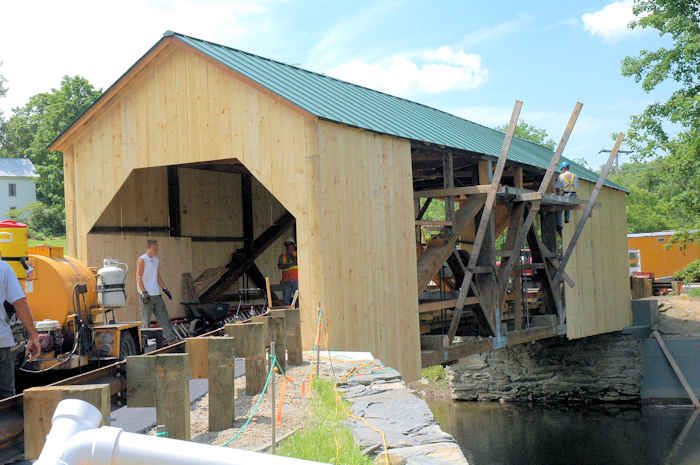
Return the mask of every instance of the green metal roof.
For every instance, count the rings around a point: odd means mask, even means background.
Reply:
[[[319,118],[376,132],[497,157],[502,146],[505,133],[424,105],[330,77],[222,45],[167,31],[163,37],[175,37],[188,45],[251,79],[276,94]],[[538,144],[519,138],[514,137],[508,158],[515,162],[546,169],[553,155],[551,150]],[[571,161],[572,170],[581,178],[593,182],[598,180],[597,174]],[[625,190],[608,180],[607,186]]]

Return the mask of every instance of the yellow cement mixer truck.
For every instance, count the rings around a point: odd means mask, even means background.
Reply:
[[[79,368],[98,361],[109,362],[141,353],[140,322],[115,322],[115,311],[125,305],[125,292],[126,264],[107,258],[100,269],[89,268],[80,261],[65,255],[62,247],[44,245],[28,248],[26,225],[12,221],[0,221],[0,251],[4,260],[9,263],[17,275],[23,287],[39,333],[41,352],[39,358],[31,362],[22,357],[25,337],[21,323],[10,316],[17,345],[19,370],[31,373],[41,373],[51,370],[61,370]],[[5,303],[6,309],[12,314],[12,307]]]

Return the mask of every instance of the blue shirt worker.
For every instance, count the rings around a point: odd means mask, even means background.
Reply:
[[[561,174],[558,177],[554,187],[556,193],[565,197],[573,199],[577,197],[576,189],[578,188],[578,180],[576,175],[571,171],[569,162],[563,161],[560,165]],[[560,235],[563,229],[562,214],[560,210],[557,214],[557,229]],[[568,224],[570,220],[570,210],[566,209],[564,213],[564,221]]]
[[[32,314],[25,295],[16,275],[8,263],[0,260],[0,302],[11,304],[6,306],[0,305],[0,399],[15,395],[15,353],[13,349],[16,344],[10,323],[10,317],[7,312],[6,308],[14,309],[14,313],[21,322],[29,336],[29,339],[25,346],[25,352],[30,361],[39,356],[41,350],[38,333],[34,325]]]

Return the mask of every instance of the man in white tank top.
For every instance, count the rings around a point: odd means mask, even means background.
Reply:
[[[165,293],[172,301],[172,297],[159,272],[159,261],[158,254],[159,246],[157,241],[149,239],[147,242],[147,249],[145,253],[138,258],[136,275],[137,287],[140,297],[141,320],[142,328],[148,328],[153,314],[155,316],[159,325],[163,331],[163,335],[167,343],[177,342],[179,339],[175,333],[166,308],[161,292]]]

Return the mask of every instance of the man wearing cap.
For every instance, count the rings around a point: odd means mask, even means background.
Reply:
[[[298,289],[298,275],[297,254],[295,241],[291,238],[286,240],[284,244],[286,250],[279,256],[278,267],[282,272],[282,279],[281,284],[283,285],[284,295],[284,301],[285,305],[291,305],[294,294]]]
[[[578,186],[578,180],[576,175],[570,171],[570,163],[564,160],[560,165],[561,174],[559,175],[554,187],[555,193],[573,199],[577,197],[576,190]],[[562,211],[557,211],[557,229],[560,235],[563,229],[562,218]],[[564,220],[568,225],[570,218],[570,210],[566,209],[564,213]]]

